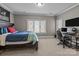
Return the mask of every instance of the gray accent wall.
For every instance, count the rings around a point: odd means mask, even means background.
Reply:
[[[51,36],[55,34],[55,21],[54,17],[50,16],[25,16],[17,15],[19,16],[16,15],[14,19],[15,19],[14,22],[15,22],[15,26],[18,31],[27,31],[27,25],[25,21],[26,20],[34,20],[32,19],[41,20],[46,20],[46,29],[47,33],[41,33],[37,35],[44,35]]]

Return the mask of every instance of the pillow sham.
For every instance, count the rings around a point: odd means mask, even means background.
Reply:
[[[15,29],[14,27],[13,27],[8,27],[8,31],[12,33],[17,31]]]

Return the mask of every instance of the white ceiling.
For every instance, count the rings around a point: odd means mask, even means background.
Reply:
[[[12,10],[13,10],[13,13],[17,15],[43,15],[50,16],[54,16],[60,13],[61,12],[62,12],[67,9],[75,5],[77,3],[45,3],[43,7],[38,7],[34,5],[36,4],[32,3],[2,3],[5,5]]]

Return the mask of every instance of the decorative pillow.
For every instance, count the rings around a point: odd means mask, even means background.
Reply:
[[[1,27],[1,33],[4,34],[4,33],[8,33],[7,27],[3,27],[2,29]]]
[[[8,31],[7,27],[4,27],[3,30],[4,33],[8,33]]]
[[[8,31],[12,33],[17,31],[15,29],[14,27],[13,27],[8,27]]]

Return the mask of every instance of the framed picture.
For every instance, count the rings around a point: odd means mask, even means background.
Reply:
[[[10,12],[5,9],[1,7],[0,8],[0,20],[3,21],[10,22]]]
[[[0,15],[0,21],[5,21],[9,22],[9,17],[4,16]]]

